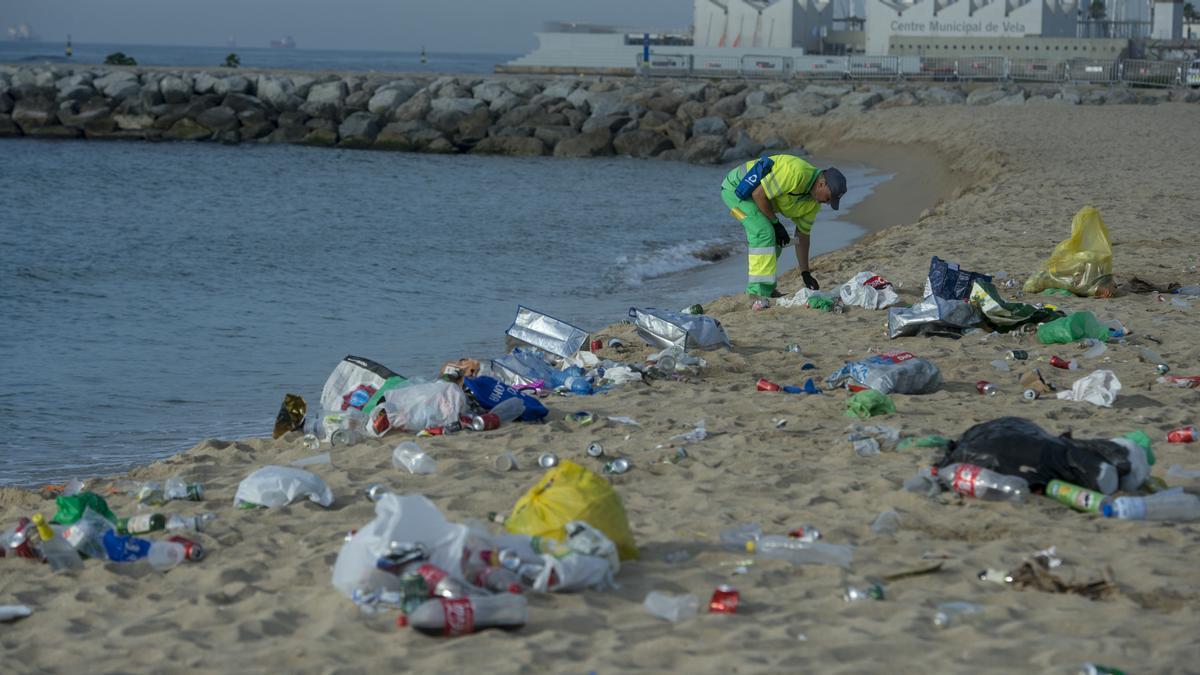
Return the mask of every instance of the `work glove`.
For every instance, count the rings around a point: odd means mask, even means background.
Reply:
[[[816,279],[812,276],[811,272],[806,270],[802,272],[802,278],[806,287],[811,290],[819,290],[820,288],[819,284]]]
[[[772,224],[774,230],[775,240],[775,245],[778,247],[786,246],[791,243],[791,239],[783,225],[777,221]]]

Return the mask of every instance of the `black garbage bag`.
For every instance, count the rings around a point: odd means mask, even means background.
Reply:
[[[967,430],[958,441],[950,443],[939,468],[958,462],[970,463],[1008,475],[1022,476],[1035,489],[1042,488],[1051,480],[1058,479],[1107,494],[1115,492],[1121,479],[1136,468],[1131,464],[1129,447],[1120,443],[1102,439],[1078,440],[1067,435],[1053,436],[1031,421],[1017,417],[1003,417],[976,425]]]

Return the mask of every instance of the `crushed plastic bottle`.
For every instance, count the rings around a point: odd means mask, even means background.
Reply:
[[[436,472],[436,462],[413,441],[405,441],[396,446],[393,452],[393,464],[395,468],[408,470],[411,474],[432,474]]]
[[[938,604],[933,619],[933,624],[939,628],[948,628],[961,622],[964,616],[981,612],[981,608],[978,604],[962,601],[952,601]]]
[[[871,524],[870,528],[875,534],[886,535],[893,534],[899,530],[900,526],[900,518],[898,513],[893,509],[889,509],[880,513]]]
[[[654,616],[676,623],[693,618],[698,614],[700,603],[699,597],[691,594],[679,595],[673,595],[652,590],[645,598],[643,605],[647,612]]]
[[[847,545],[832,544],[820,542],[809,542],[785,536],[769,535],[745,543],[746,551],[766,560],[784,560],[797,565],[804,564],[836,565],[849,568],[853,555],[853,548]]]

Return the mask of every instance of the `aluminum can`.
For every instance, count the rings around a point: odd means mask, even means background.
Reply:
[[[1007,360],[1028,360],[1029,356],[1027,351],[1023,350],[1010,350],[1006,355]]]
[[[785,352],[796,353],[801,353],[801,348],[800,344],[796,343],[790,343],[785,346]]]
[[[985,380],[976,381],[976,389],[980,394],[989,395],[996,395],[999,390],[998,386]]]
[[[557,465],[559,461],[557,455],[548,452],[539,456],[538,460],[538,464],[541,468],[548,469]]]
[[[590,343],[590,351],[594,353],[602,349],[603,347],[603,340],[598,338],[593,338]]]
[[[1053,499],[1078,511],[1095,513],[1100,510],[1105,497],[1102,493],[1084,488],[1061,480],[1051,480],[1046,486],[1044,492],[1045,496]]]
[[[493,461],[493,468],[498,471],[503,472],[512,471],[517,469],[517,462],[514,454],[510,452],[506,452],[496,457]]]
[[[1070,369],[1070,362],[1057,356],[1052,356],[1049,362],[1051,366],[1062,369]]]
[[[768,391],[777,392],[781,390],[780,385],[774,383],[764,378],[760,378],[756,385],[757,391]]]
[[[472,430],[477,431],[488,431],[496,429],[500,427],[500,420],[498,416],[492,413],[484,413],[486,414],[471,417],[469,425]]]
[[[847,587],[843,593],[843,600],[846,602],[852,602],[864,600],[883,600],[885,597],[884,588],[879,584],[871,584],[863,588],[851,587]]]
[[[740,594],[738,590],[730,585],[722,584],[715,589],[709,603],[709,613],[735,614],[740,600]]]
[[[1032,401],[1038,399],[1039,395],[1037,391],[1033,389],[1026,389],[1023,393],[1024,399]]]
[[[367,500],[371,502],[378,502],[382,497],[384,495],[390,492],[384,484],[375,483],[367,486],[364,491],[364,495]]]
[[[205,556],[206,552],[200,544],[194,541],[178,535],[167,537],[167,541],[179,544],[184,547],[185,557],[188,561],[195,562],[202,560]]]
[[[1189,425],[1169,431],[1167,435],[1167,439],[1169,443],[1191,443],[1196,441],[1198,437],[1197,428],[1193,425]]]
[[[604,469],[604,473],[617,474],[622,474],[627,472],[630,467],[630,462],[625,458],[621,457],[613,460],[605,464]]]
[[[797,539],[803,542],[813,542],[821,539],[822,535],[818,529],[811,525],[804,525],[788,532],[789,538]]]
[[[598,442],[590,442],[586,449],[587,455],[594,458],[598,458],[604,456],[604,451],[602,445]]]

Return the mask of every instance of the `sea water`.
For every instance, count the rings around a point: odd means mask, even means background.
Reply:
[[[465,356],[486,360],[504,354],[504,334],[521,304],[591,330],[624,320],[630,306],[680,308],[742,290],[745,282],[745,236],[718,196],[727,168],[648,160],[524,158],[430,155],[284,146],[0,139],[0,412],[0,484],[25,484],[111,473],[184,450],[205,439],[267,436],[284,393],[300,394],[315,408],[325,377],[347,353],[371,358],[404,375],[434,379],[442,362]],[[814,231],[813,255],[843,246],[863,231],[824,208]],[[850,187],[841,215],[883,178],[864,167],[844,167]],[[794,254],[785,250],[782,268],[794,266]]]

